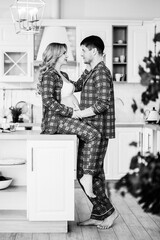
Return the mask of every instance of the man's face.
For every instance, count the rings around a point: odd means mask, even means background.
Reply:
[[[82,45],[81,48],[81,55],[85,64],[90,64],[92,62],[93,58],[94,54],[93,56],[93,49],[89,50],[86,46]]]

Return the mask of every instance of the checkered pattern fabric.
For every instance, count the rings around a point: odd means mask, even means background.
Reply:
[[[72,82],[75,86],[75,91],[81,91],[81,95],[80,108],[82,110],[84,109],[92,106],[93,109],[96,114],[96,116],[89,117],[85,119],[87,123],[95,128],[100,132],[103,137],[110,138],[114,138],[115,136],[115,118],[114,95],[114,91],[112,78],[109,69],[105,66],[104,62],[99,62],[101,63],[97,64],[93,70],[89,72],[85,70],[83,74],[80,79],[76,82]]]
[[[73,109],[62,104],[60,104],[61,100],[61,90],[63,83],[62,79],[56,70],[52,68],[49,68],[45,73],[42,78],[41,85],[42,105],[43,107],[42,126],[42,133],[51,134],[52,134],[56,133],[59,122],[59,120],[60,116],[67,117],[71,117],[73,113]],[[69,80],[68,76],[66,73],[62,72],[61,73]]]
[[[114,208],[106,195],[105,190],[105,178],[103,166],[104,162],[104,159],[106,152],[108,144],[108,139],[102,138],[101,137],[100,146],[101,147],[97,146],[95,150],[97,159],[96,166],[96,171],[94,172],[93,179],[93,191],[96,196],[96,198],[89,198],[93,205],[91,216],[92,219],[103,220],[112,214],[114,210]],[[77,166],[77,177],[79,181],[81,177],[82,177],[84,172],[83,168],[84,162],[83,164],[84,158],[84,152],[83,150],[84,146],[84,142],[80,140],[79,144],[79,148]]]
[[[97,167],[97,146],[99,146],[101,136],[96,129],[94,129],[82,121],[74,119],[68,118],[61,118],[57,129],[57,133],[62,134],[76,134],[78,137],[83,143],[83,150],[82,148],[83,156],[83,167],[82,165],[83,170],[83,174],[86,173],[92,174],[92,176],[95,172]]]

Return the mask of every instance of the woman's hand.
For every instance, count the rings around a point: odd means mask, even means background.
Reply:
[[[73,113],[72,118],[77,119],[81,119],[82,118],[80,112],[80,110],[74,110]]]

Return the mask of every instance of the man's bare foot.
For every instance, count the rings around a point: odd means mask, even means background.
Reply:
[[[87,219],[89,220],[86,220],[77,224],[80,226],[97,226],[101,224],[102,223],[104,222],[100,220],[91,219]]]
[[[84,174],[82,178],[80,180],[81,183],[84,188],[84,189],[86,193],[89,197],[94,198],[96,197],[96,194],[95,196],[93,192],[92,181],[92,177],[93,179],[92,175],[86,174]]]
[[[116,209],[111,215],[103,220],[101,224],[97,225],[97,228],[102,229],[107,229],[111,227],[118,216],[118,212],[117,214]]]

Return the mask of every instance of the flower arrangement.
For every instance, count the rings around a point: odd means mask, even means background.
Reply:
[[[115,189],[120,191],[123,197],[128,192],[138,199],[138,203],[141,205],[144,210],[153,214],[160,214],[160,153],[158,153],[154,156],[153,154],[149,153],[143,156],[139,151],[138,154],[131,159],[130,168],[127,174],[119,180],[115,185]],[[148,56],[149,57],[144,57],[143,61],[145,62],[145,69],[141,66],[139,66],[139,74],[141,78],[141,84],[146,86],[146,90],[142,93],[141,98],[142,104],[147,105],[151,101],[157,101],[160,90],[160,52],[154,56],[150,50]],[[156,42],[160,42],[160,33],[156,33],[153,40],[156,45]],[[133,99],[133,103],[131,106],[135,113],[138,108],[136,101]],[[129,145],[136,145],[134,142]],[[142,114],[144,109],[141,109]]]

